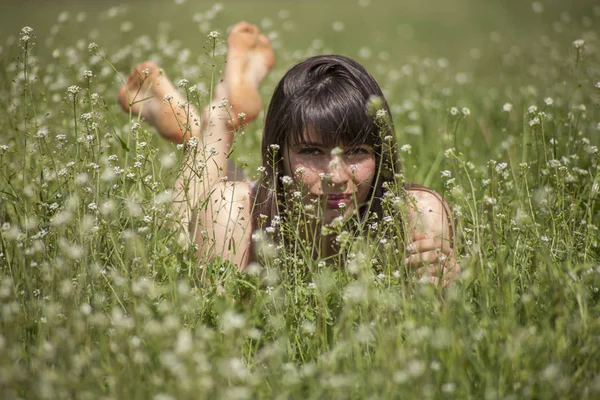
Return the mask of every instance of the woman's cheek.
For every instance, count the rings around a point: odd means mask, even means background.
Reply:
[[[375,160],[372,158],[364,161],[358,164],[354,164],[354,170],[355,170],[354,174],[356,183],[359,184],[369,185],[373,182],[375,175]]]
[[[318,180],[318,176],[315,172],[311,170],[307,170],[303,176],[303,185],[305,186],[308,191],[314,191],[315,189],[316,184]]]
[[[312,185],[313,179],[314,181],[313,175],[314,175],[310,169],[304,167],[294,172],[294,179],[296,186],[306,192],[310,191]]]

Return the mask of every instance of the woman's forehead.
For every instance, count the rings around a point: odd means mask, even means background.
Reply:
[[[366,138],[355,136],[349,139],[348,134],[342,135],[338,132],[330,133],[316,131],[315,129],[303,129],[303,131],[294,135],[290,135],[289,140],[289,144],[292,146],[305,145],[309,144],[312,145],[317,145],[321,147],[334,147],[338,146],[343,147],[350,145],[364,144]]]
[[[297,141],[301,143],[324,143],[325,141],[323,137],[324,136],[319,134],[313,129],[304,129],[300,135],[294,135],[293,140]]]

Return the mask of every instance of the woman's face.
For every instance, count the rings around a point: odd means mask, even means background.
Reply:
[[[331,147],[326,145],[314,134],[308,134],[306,140],[300,144],[290,144],[283,149],[285,175],[293,178],[294,189],[301,192],[304,204],[313,204],[319,207],[325,224],[330,223],[335,217],[342,216],[347,217],[367,201],[372,186],[376,171],[376,161],[372,146],[363,145]]]

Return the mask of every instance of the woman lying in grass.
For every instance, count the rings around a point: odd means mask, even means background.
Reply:
[[[377,83],[359,64],[343,56],[319,56],[310,58],[291,68],[276,87],[266,115],[262,145],[262,177],[258,183],[232,178],[228,157],[236,128],[255,119],[261,110],[258,86],[274,64],[274,55],[268,39],[253,25],[242,22],[234,26],[227,41],[228,51],[224,75],[215,89],[213,101],[200,116],[185,100],[155,64],[144,61],[134,69],[119,94],[119,100],[124,110],[141,116],[152,124],[165,139],[178,143],[186,142],[187,148],[182,173],[176,183],[174,204],[180,219],[189,236],[198,247],[198,254],[229,260],[242,269],[258,257],[252,245],[253,232],[264,229],[275,234],[276,239],[287,243],[295,240],[278,231],[284,218],[292,218],[294,200],[314,217],[300,229],[301,236],[313,244],[312,257],[327,258],[339,252],[334,233],[321,235],[322,227],[334,222],[355,220],[355,229],[367,230],[367,219],[382,218],[382,201],[387,188],[392,187],[400,171],[389,108]],[[438,193],[420,186],[404,184],[401,191],[409,204],[405,222],[406,265],[432,282],[445,284],[459,270],[453,249],[454,236],[450,208]],[[378,104],[373,112],[367,112],[368,105]],[[398,217],[395,223],[399,226],[402,222]]]

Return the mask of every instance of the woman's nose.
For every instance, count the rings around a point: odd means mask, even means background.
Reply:
[[[331,178],[329,182],[333,185],[341,185],[346,183],[351,177],[350,171],[348,167],[344,161],[342,157],[334,156],[329,163],[329,174]]]

